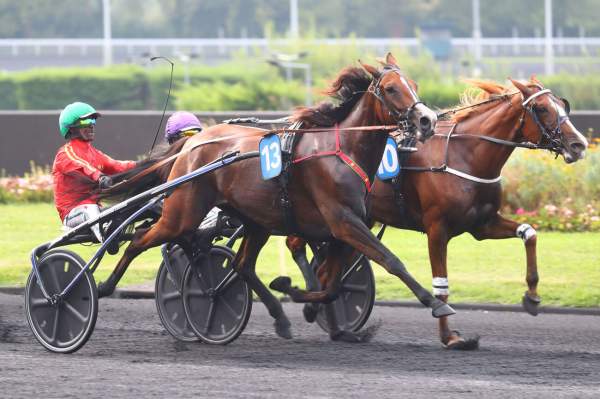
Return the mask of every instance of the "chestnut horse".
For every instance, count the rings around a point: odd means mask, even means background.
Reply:
[[[335,255],[325,259],[321,292],[305,292],[293,288],[280,279],[278,287],[297,301],[328,303],[335,299],[340,285],[342,266],[347,263],[356,249],[401,279],[424,305],[431,308],[434,317],[444,317],[454,313],[451,307],[427,291],[410,275],[401,261],[376,239],[366,224],[367,208],[365,201],[384,151],[388,130],[346,130],[352,127],[375,126],[406,123],[415,127],[426,138],[432,135],[437,118],[435,113],[419,101],[414,83],[403,75],[392,56],[388,54],[383,71],[365,64],[362,68],[349,67],[343,70],[327,92],[342,101],[338,106],[326,104],[302,111],[312,115],[313,125],[331,127],[327,133],[305,133],[298,137],[294,153],[296,159],[309,158],[302,162],[294,162],[291,168],[289,190],[296,232],[310,240],[329,241]],[[258,254],[273,231],[286,231],[287,224],[280,198],[281,185],[275,180],[262,180],[259,158],[251,158],[201,176],[192,182],[179,187],[165,199],[163,211],[159,220],[149,228],[138,230],[108,280],[99,286],[99,295],[103,296],[111,293],[133,259],[146,249],[168,242],[184,243],[186,236],[192,234],[211,208],[217,206],[241,219],[245,226],[245,235],[233,264],[240,275],[260,297],[274,319],[277,334],[286,338],[291,337],[290,324],[279,302],[255,275],[255,265]],[[225,154],[238,151],[243,154],[257,150],[259,141],[268,131],[249,127],[230,125],[216,125],[187,140],[169,172],[169,180],[185,175]],[[334,310],[330,304],[326,308],[331,320],[331,338],[359,342],[362,337],[337,329]],[[136,188],[135,178],[120,187],[120,192]],[[110,198],[112,192],[109,188],[102,196]]]
[[[410,155],[403,167],[404,174],[398,191],[388,182],[377,181],[371,194],[371,216],[373,220],[395,227],[427,233],[430,260],[433,278],[433,294],[446,303],[449,295],[448,275],[446,262],[448,241],[452,238],[466,232],[478,240],[518,237],[524,241],[527,261],[526,281],[529,286],[523,298],[524,309],[536,316],[540,298],[537,291],[538,277],[536,254],[536,231],[529,224],[520,224],[505,218],[498,213],[501,204],[502,190],[500,179],[501,170],[516,147],[547,149],[563,156],[565,162],[570,163],[583,158],[588,144],[585,138],[568,119],[569,103],[555,96],[533,77],[527,84],[511,80],[517,91],[492,82],[476,81],[471,82],[483,91],[479,98],[463,98],[463,106],[446,113],[450,120],[438,123],[434,138],[418,146],[418,151]],[[477,348],[477,339],[463,339],[458,332],[450,330],[446,316],[438,319],[441,343],[447,348],[472,349]],[[288,245],[302,266],[306,269],[305,250],[301,241],[288,237]]]

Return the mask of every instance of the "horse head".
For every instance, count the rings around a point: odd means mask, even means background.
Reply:
[[[570,106],[567,100],[555,96],[549,89],[545,89],[538,80],[533,76],[529,83],[525,84],[515,80],[510,79],[513,84],[521,93],[523,97],[522,105],[524,109],[523,113],[521,129],[523,137],[530,142],[537,144],[541,147],[562,155],[566,163],[572,163],[584,158],[588,143],[586,139],[571,122],[569,118]]]
[[[415,82],[404,75],[398,66],[396,60],[391,53],[387,53],[385,61],[379,60],[383,65],[383,71],[372,66],[361,63],[364,69],[372,75],[373,79],[368,91],[378,99],[382,108],[380,113],[384,122],[391,121],[398,124],[402,129],[412,131],[417,130],[419,139],[424,141],[433,135],[437,119],[436,113],[425,105],[419,98],[417,94],[417,86]]]

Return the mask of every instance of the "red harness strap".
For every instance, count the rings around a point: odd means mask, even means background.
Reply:
[[[294,159],[293,162],[294,164],[299,163],[306,160],[318,157],[329,156],[336,156],[342,160],[346,164],[359,176],[365,185],[365,186],[369,194],[372,188],[372,184],[366,172],[355,162],[345,153],[341,150],[339,128],[337,124],[335,126],[336,147],[336,151],[325,151],[312,154],[298,158]]]

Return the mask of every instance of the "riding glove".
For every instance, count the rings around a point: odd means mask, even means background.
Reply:
[[[113,185],[113,181],[111,177],[107,175],[101,175],[98,181],[99,188],[102,189],[106,189]]]

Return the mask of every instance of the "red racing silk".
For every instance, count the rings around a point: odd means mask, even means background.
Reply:
[[[91,142],[75,139],[70,141],[59,149],[54,160],[52,171],[54,187],[54,195],[55,205],[62,221],[71,210],[77,206],[85,204],[96,204],[98,200],[94,197],[89,197],[90,186],[81,179],[83,175],[96,183],[103,174],[109,175],[126,171],[136,166],[134,161],[123,161],[115,160],[92,146]]]

